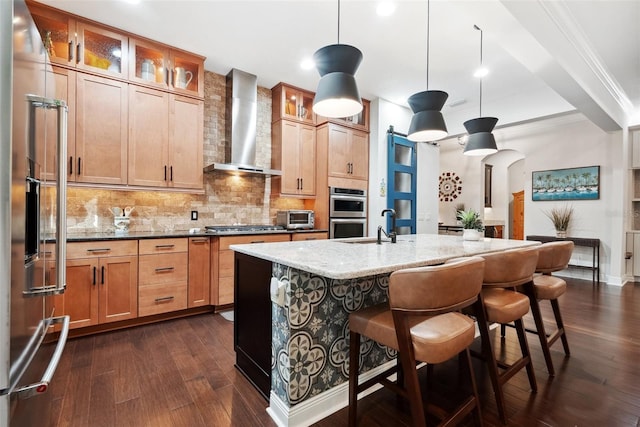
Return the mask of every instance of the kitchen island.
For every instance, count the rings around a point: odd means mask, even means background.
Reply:
[[[479,241],[464,241],[461,236],[421,234],[399,236],[396,245],[385,241],[379,246],[374,239],[354,239],[234,245],[230,248],[236,251],[235,266],[235,334],[236,365],[270,401],[268,412],[281,425],[295,426],[308,425],[347,405],[349,340],[348,313],[388,300],[388,276],[398,269],[439,264],[456,257],[483,254],[539,244],[539,242],[484,238]],[[360,351],[362,370],[371,376],[387,368],[396,356],[394,351],[364,339]]]

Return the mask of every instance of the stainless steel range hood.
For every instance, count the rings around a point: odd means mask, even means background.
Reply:
[[[204,172],[222,171],[260,174],[267,175],[282,175],[281,171],[255,166],[256,153],[257,103],[257,76],[237,69],[232,69],[226,77],[226,124],[225,137],[227,145],[225,149],[225,163],[215,163],[204,168]]]

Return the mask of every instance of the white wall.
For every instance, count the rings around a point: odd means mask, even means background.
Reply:
[[[601,239],[601,279],[611,284],[622,284],[624,280],[622,254],[624,247],[625,201],[626,153],[623,132],[605,133],[578,112],[551,118],[499,129],[494,132],[500,150],[513,150],[524,155],[523,169],[525,196],[525,235],[555,235],[554,227],[544,213],[553,207],[566,204],[574,207],[574,218],[569,230],[569,236]],[[532,202],[531,197],[531,171],[600,165],[600,199],[592,201],[546,202]],[[483,160],[464,156],[455,138],[441,142],[440,159],[441,171],[454,171],[463,178],[463,190],[461,200],[467,208],[479,210],[483,203],[482,194]],[[592,260],[589,248],[575,248],[573,262],[588,264]],[[440,202],[440,220],[453,216],[452,204]],[[566,273],[577,278],[591,279],[591,271],[571,269]]]
[[[375,236],[379,225],[386,227],[385,219],[379,214],[386,208],[387,160],[387,131],[391,125],[395,131],[406,135],[412,115],[409,109],[379,98],[371,101],[370,124],[369,193],[369,209],[368,236]],[[417,233],[437,233],[438,211],[438,195],[437,190],[439,170],[439,152],[438,147],[419,143],[417,149],[417,226]],[[380,191],[384,179],[384,192]]]

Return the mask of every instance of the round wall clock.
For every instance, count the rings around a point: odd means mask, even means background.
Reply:
[[[461,193],[462,187],[461,188],[462,181],[460,177],[453,172],[443,172],[439,178],[439,197],[440,201],[452,201],[456,199]]]

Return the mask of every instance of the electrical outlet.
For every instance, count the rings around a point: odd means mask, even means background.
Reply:
[[[191,213],[191,220],[198,220],[198,211],[194,210],[192,210]]]

